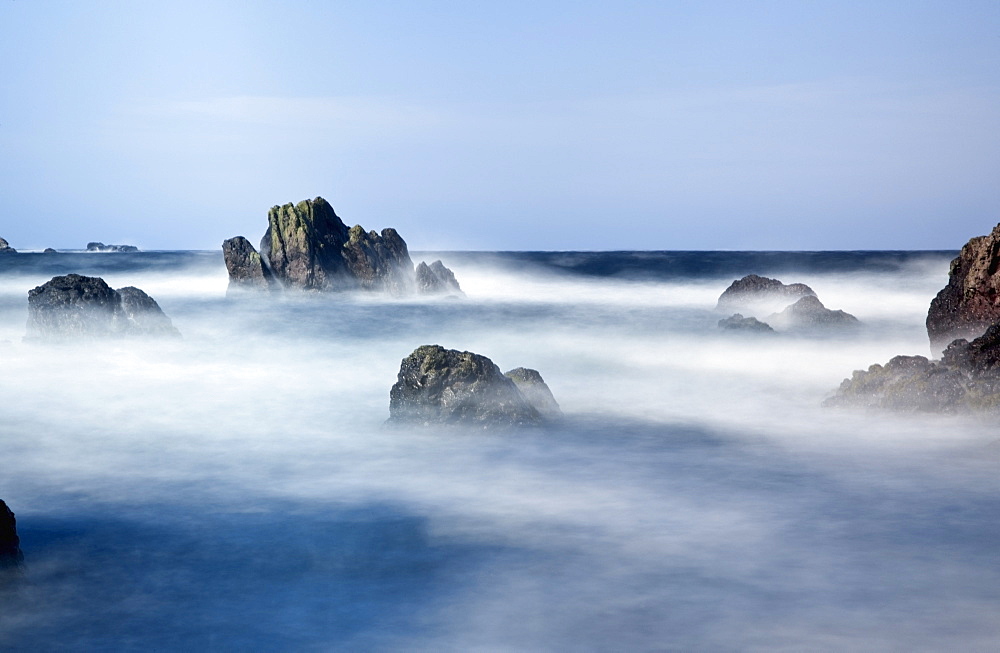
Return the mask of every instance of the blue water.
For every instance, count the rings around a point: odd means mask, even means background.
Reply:
[[[1000,638],[1000,456],[995,425],[974,418],[871,414],[821,408],[821,403],[851,371],[902,353],[927,353],[922,320],[955,252],[804,252],[416,253],[414,260],[443,258],[468,293],[463,301],[295,295],[258,301],[226,299],[224,266],[219,252],[154,252],[133,254],[31,254],[0,258],[0,348],[4,466],[0,493],[17,515],[26,565],[0,588],[0,650],[594,651],[721,650],[994,650]],[[562,425],[516,433],[402,431],[381,429],[400,358],[430,342],[483,353],[506,369],[522,365],[539,369],[568,416]],[[58,273],[103,275],[113,286],[137,285],[155,297],[185,337],[181,341],[90,343],[47,347],[23,343],[27,290]],[[810,284],[828,306],[856,314],[865,326],[853,334],[783,334],[766,340],[727,337],[716,328],[715,301],[731,280],[752,272]]]

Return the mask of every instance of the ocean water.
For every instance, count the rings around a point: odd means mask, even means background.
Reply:
[[[930,299],[945,284],[951,252],[736,253],[730,252],[416,253],[414,260],[442,258],[468,293],[464,300],[290,295],[264,300],[228,300],[222,252],[150,252],[134,254],[24,254],[0,259],[1,496],[16,513],[26,562],[18,577],[0,587],[0,650],[51,651],[805,651],[995,651],[1000,638],[1000,435],[995,423],[972,417],[868,413],[820,406],[850,372],[901,354],[929,354],[923,322]],[[523,365],[540,370],[567,417],[550,428],[507,433],[382,429],[400,360],[423,343],[478,352],[507,369]],[[184,336],[179,340],[37,345],[23,343],[28,289],[68,272],[103,276],[113,287],[136,285],[155,298]],[[745,338],[719,332],[714,302],[731,281],[750,272],[809,284],[828,307],[854,313],[865,325],[852,333]]]

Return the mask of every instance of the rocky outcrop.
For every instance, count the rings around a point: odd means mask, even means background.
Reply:
[[[802,283],[785,284],[779,280],[751,274],[733,282],[720,296],[716,308],[721,310],[755,314],[762,314],[778,310],[803,297],[816,295],[812,289]]]
[[[225,262],[229,276],[229,283],[227,294],[236,293],[243,291],[270,291],[274,284],[273,276],[270,271],[263,263],[261,256],[249,241],[244,237],[238,236],[224,241],[222,245]]]
[[[415,272],[416,288],[419,293],[429,295],[438,295],[445,294],[465,296],[453,272],[443,264],[440,259],[429,265],[422,261],[416,267]]]
[[[56,277],[28,292],[28,316],[26,340],[63,341],[84,338],[108,338],[134,336],[179,336],[178,332],[153,299],[137,288],[128,287],[117,290],[111,289],[102,278],[72,274]]]
[[[841,310],[831,310],[826,308],[818,298],[813,295],[809,295],[802,298],[779,313],[773,314],[767,318],[767,323],[779,329],[831,329],[856,327],[861,324],[856,317]]]
[[[773,328],[769,324],[760,321],[753,317],[744,317],[741,313],[737,313],[727,318],[718,321],[719,328],[726,331],[735,331],[747,333],[775,333]]]
[[[91,242],[87,244],[86,250],[89,252],[137,252],[140,250],[136,247],[131,245],[106,245],[100,242]]]
[[[361,289],[371,291],[383,291],[398,295],[410,294],[414,287],[414,278],[413,265],[405,242],[393,228],[384,228],[380,234],[374,231],[365,232],[358,224],[348,231],[348,241],[342,246],[342,254],[347,270]]]
[[[989,326],[1000,322],[1000,223],[989,235],[971,238],[961,250],[960,254],[951,262],[948,283],[931,302],[926,320],[926,325],[932,352],[938,355],[953,339],[973,339],[984,333]]]
[[[488,357],[465,351],[449,350],[437,345],[426,345],[418,348],[402,361],[396,382],[390,390],[390,416],[387,424],[404,425],[460,425],[484,428],[496,428],[539,425],[545,418],[523,395],[515,382],[503,374]]]
[[[15,254],[18,252],[9,245],[8,241],[0,237],[0,255],[7,254]]]
[[[59,253],[54,248],[48,247],[50,248],[45,248],[43,251],[43,253],[49,254],[50,253]]]
[[[20,541],[16,529],[16,517],[3,500],[0,500],[0,569],[18,565],[23,559],[23,555],[20,549]]]
[[[537,370],[519,367],[504,373],[506,377],[512,381],[525,399],[539,414],[543,419],[552,420],[562,417],[562,412],[551,391]]]
[[[977,412],[1000,413],[1000,324],[988,328],[986,333],[970,342],[964,339],[953,341],[946,349],[940,361],[931,361],[922,356],[896,356],[885,365],[873,365],[866,371],[855,371],[850,379],[845,379],[835,395],[826,401],[827,406],[857,406],[905,411],[950,412]]]

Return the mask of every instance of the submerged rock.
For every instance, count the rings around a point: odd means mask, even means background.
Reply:
[[[415,268],[416,286],[419,293],[428,295],[447,294],[465,296],[453,272],[443,264],[441,260],[437,260],[428,266],[424,261],[420,262]]]
[[[850,379],[845,379],[835,395],[826,401],[827,406],[857,406],[907,411],[948,412],[1000,412],[1000,325],[993,325],[986,333],[970,342],[961,338],[949,345],[940,361],[931,361],[922,356],[896,356],[884,366],[875,364],[866,371],[855,371]]]
[[[926,320],[926,326],[932,352],[936,355],[955,339],[971,339],[980,336],[992,325],[1000,322],[1000,223],[988,235],[971,238],[950,265],[948,283],[931,302]]]
[[[390,390],[390,411],[389,424],[434,425],[468,425],[488,428],[539,425],[544,417],[522,394],[515,382],[503,374],[489,358],[475,353],[449,350],[437,345],[427,345],[418,348],[402,361],[396,382]]]
[[[512,381],[525,399],[544,419],[552,420],[562,417],[562,412],[551,391],[537,370],[528,368],[518,367],[503,374]]]
[[[225,262],[229,276],[229,283],[227,294],[242,291],[266,291],[271,290],[274,283],[273,276],[268,268],[263,264],[261,256],[249,241],[244,237],[239,236],[225,240],[222,245]]]
[[[82,338],[106,338],[128,336],[179,336],[178,332],[154,300],[141,290],[131,287],[113,290],[101,278],[71,274],[56,277],[28,292],[28,316],[26,340],[58,341]]]
[[[854,316],[841,310],[828,310],[817,297],[811,295],[803,297],[780,313],[773,314],[767,318],[767,322],[777,328],[792,329],[813,329],[850,328],[861,325],[859,320]]]
[[[18,252],[9,245],[8,241],[0,237],[0,255],[5,254],[14,254]]]
[[[16,521],[15,516],[4,501],[0,499],[0,568],[15,566],[22,562],[23,556],[19,546],[20,541],[16,531]]]
[[[733,282],[720,296],[717,305],[717,310],[738,311],[745,313],[758,313],[778,310],[803,297],[816,295],[812,289],[802,283],[785,284],[779,280],[751,274]]]
[[[137,252],[140,250],[136,247],[131,245],[106,245],[100,242],[91,242],[87,244],[86,250],[89,252]]]
[[[741,313],[736,313],[731,316],[718,321],[718,328],[729,331],[738,331],[752,333],[775,333],[773,328],[769,324],[760,321],[753,317],[744,317]]]

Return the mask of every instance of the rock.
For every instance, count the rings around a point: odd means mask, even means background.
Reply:
[[[773,314],[767,318],[767,322],[777,328],[790,329],[812,329],[849,328],[861,325],[856,317],[841,310],[829,310],[813,295],[803,297],[780,313]]]
[[[14,248],[10,247],[9,243],[4,239],[0,237],[0,255],[5,254],[16,254],[17,252]]]
[[[15,566],[21,563],[24,558],[19,546],[20,541],[16,531],[16,521],[15,516],[4,501],[0,499],[0,568]]]
[[[956,340],[946,349],[941,361],[931,361],[922,356],[898,356],[890,360],[885,366],[873,365],[866,371],[857,371],[842,383],[836,395],[827,400],[826,404],[836,406],[859,406],[897,410],[939,412],[979,412],[1000,413],[1000,325],[993,325],[986,333],[970,342],[963,339]]]
[[[473,353],[445,349],[437,345],[426,345],[418,348],[402,361],[396,383],[391,387],[389,424],[406,425],[465,425],[489,428],[538,425],[544,418],[525,398],[511,379],[503,375],[498,367],[487,357]]]
[[[796,283],[787,285],[778,280],[751,274],[733,282],[719,297],[716,310],[735,311],[753,314],[763,314],[779,310],[803,297],[816,295],[806,284]]]
[[[45,254],[52,253],[59,253],[55,249],[50,247],[43,250],[43,253],[47,253]]]
[[[379,234],[374,231],[365,232],[358,224],[348,231],[348,241],[343,245],[342,255],[348,270],[362,289],[372,291],[383,291],[398,295],[410,294],[414,286],[413,265],[406,245],[395,229],[386,228]]]
[[[225,262],[229,276],[229,283],[227,294],[243,291],[266,291],[271,290],[274,283],[274,278],[269,269],[263,264],[261,256],[249,241],[241,235],[224,241],[222,245]]]
[[[955,339],[973,339],[984,333],[989,326],[1000,322],[1000,223],[989,235],[971,238],[950,265],[948,283],[931,302],[926,320],[926,325],[932,352],[936,355]]]
[[[741,313],[736,313],[730,317],[718,321],[718,328],[729,331],[738,331],[750,333],[774,333],[774,329],[769,324],[760,321],[753,317],[744,317]]]
[[[140,250],[136,247],[131,245],[106,245],[100,242],[89,242],[86,249],[89,252],[137,252]]]
[[[178,336],[178,332],[153,299],[137,288],[129,287],[114,291],[100,278],[72,274],[64,276],[58,276],[28,292],[28,316],[26,340],[60,341],[84,338],[109,338],[127,336]]]
[[[425,262],[420,262],[415,269],[416,286],[418,293],[431,295],[438,294],[450,294],[464,296],[464,295],[454,274],[450,269],[443,265],[442,261],[438,260],[428,266]]]
[[[562,412],[552,393],[538,371],[528,368],[518,367],[503,374],[512,381],[525,399],[539,414],[543,419],[552,420],[562,417]]]

